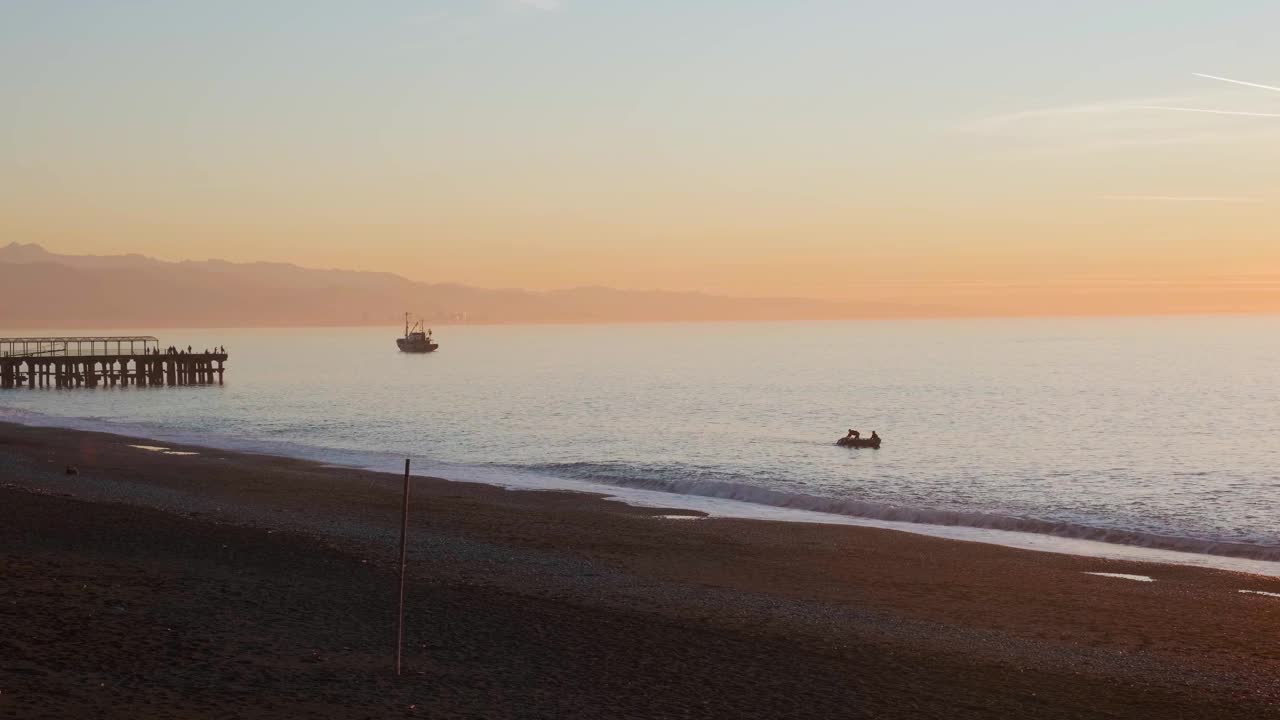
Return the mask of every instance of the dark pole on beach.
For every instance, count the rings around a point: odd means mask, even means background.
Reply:
[[[395,668],[397,676],[401,675],[401,661],[403,638],[404,614],[404,598],[407,538],[409,511],[410,479],[410,459],[406,458],[405,462],[401,536],[400,541],[400,554],[399,595],[396,650],[395,657]]]

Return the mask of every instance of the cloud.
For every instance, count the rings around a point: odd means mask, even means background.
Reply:
[[[450,21],[455,17],[452,13],[447,10],[435,10],[426,12],[406,18],[405,23],[411,25],[434,25]]]
[[[962,131],[982,133],[999,133],[1024,131],[1029,128],[1056,126],[1066,129],[1093,127],[1102,124],[1113,126],[1126,125],[1137,127],[1150,127],[1151,119],[1133,111],[1148,109],[1183,109],[1198,105],[1215,105],[1220,107],[1223,103],[1235,101],[1248,94],[1233,90],[1190,94],[1140,97],[1030,109],[992,115],[971,120],[959,127]]]
[[[481,2],[472,2],[457,6],[452,9],[441,8],[427,11],[405,18],[406,25],[446,31],[463,31],[472,30],[487,21],[491,21],[501,16],[520,11],[531,11],[547,13],[560,11],[565,8],[565,0],[485,0]]]
[[[1273,142],[1280,138],[1280,123],[1264,121],[1273,118],[1280,119],[1280,96],[1260,95],[1256,90],[1234,87],[1173,96],[1148,96],[1015,111],[970,120],[955,129],[978,138],[1000,143],[997,149],[1040,154],[1077,153],[1160,146],[1235,143],[1260,141]]]
[[[1280,92],[1280,87],[1277,87],[1238,80],[1217,76],[1201,73],[1193,73],[1194,76],[1204,78],[1245,86]]]
[[[1101,103],[1083,104],[1024,110],[988,116],[972,120],[958,127],[963,131],[981,133],[1002,131],[1043,121],[1049,121],[1072,116],[1099,115],[1111,114],[1124,109],[1126,106],[1120,103],[1099,102]]]
[[[1262,118],[1280,118],[1280,113],[1276,113],[1208,108],[1160,105],[1143,105],[1135,107],[1137,109],[1182,112],[1187,113],[1199,113],[1217,115]],[[1280,92],[1280,88],[1246,81],[1238,80],[1201,73],[1193,73],[1193,76],[1200,77],[1237,85]]]
[[[1239,144],[1275,145],[1280,138],[1280,96],[1259,93],[1256,88],[1280,91],[1279,88],[1200,74],[1198,76],[1234,85],[1177,96],[1139,97],[1021,110],[975,118],[957,129],[972,136],[982,152],[1012,153],[1025,160],[1063,158],[1076,163],[1081,156],[1095,155],[1106,162],[1111,154],[1143,152],[1159,158],[1162,148]],[[1251,196],[1215,195],[1213,186],[1202,188],[1210,192],[1183,195],[1150,193],[1114,194],[1098,196],[1105,201],[1142,203],[1237,204],[1273,203],[1276,197],[1270,193]]]
[[[1270,127],[1250,132],[1230,131],[1211,131],[1155,133],[1129,133],[1113,135],[1080,136],[1053,141],[1033,141],[1019,140],[1012,148],[1032,157],[1048,157],[1147,149],[1200,145],[1236,145],[1257,142],[1275,143],[1280,141],[1280,122]]]
[[[1101,199],[1116,201],[1180,202],[1205,203],[1257,203],[1264,202],[1262,198],[1252,197],[1205,196],[1154,195],[1106,195]]]
[[[548,12],[560,11],[564,6],[563,0],[514,0],[518,6],[539,11]]]
[[[1214,114],[1219,115],[1249,117],[1264,118],[1280,118],[1280,113],[1267,113],[1213,109],[1179,107],[1167,106],[1135,106],[1134,109],[1184,112]]]

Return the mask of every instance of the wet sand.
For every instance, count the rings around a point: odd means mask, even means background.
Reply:
[[[404,678],[390,675],[400,481],[395,475],[331,468],[296,460],[167,445],[182,456],[129,446],[161,443],[90,433],[0,424],[0,718],[409,717],[546,718],[886,718],[1253,718],[1280,717],[1280,598],[1280,579],[1203,569],[1055,555],[867,528],[721,519],[660,518],[681,511],[634,508],[585,494],[510,491],[479,485],[415,478]],[[1146,576],[1154,582],[1091,573]]]

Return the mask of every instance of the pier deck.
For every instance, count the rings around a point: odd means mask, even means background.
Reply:
[[[174,386],[223,384],[227,353],[221,351],[195,352],[161,350],[158,339],[150,336],[125,337],[70,337],[0,338],[0,389],[36,388],[40,387],[69,388]]]

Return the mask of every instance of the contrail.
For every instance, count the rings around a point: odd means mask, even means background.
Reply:
[[[1267,118],[1280,118],[1280,113],[1266,113],[1193,108],[1162,106],[1135,106],[1135,109],[1204,113],[1222,115]]]
[[[1201,73],[1191,73],[1195,76],[1230,83],[1274,91],[1280,92],[1280,87],[1276,87],[1238,80]]]

